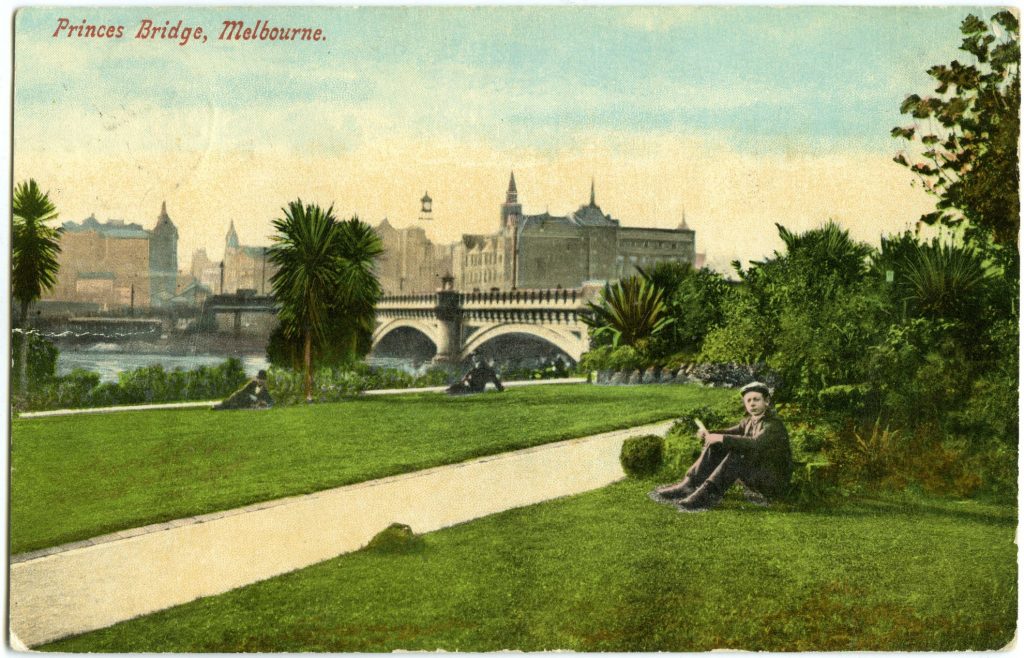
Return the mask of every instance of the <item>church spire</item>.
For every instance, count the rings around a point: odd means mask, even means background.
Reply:
[[[505,203],[501,207],[501,231],[514,229],[517,225],[522,212],[522,208],[517,199],[517,190],[514,176],[514,172],[511,172]]]
[[[590,206],[596,206],[595,195],[595,183],[593,175],[592,180],[590,198]]]
[[[237,233],[233,224],[233,220],[231,220],[226,238],[226,244],[229,248],[233,247],[237,248],[240,245]]]
[[[161,211],[153,230],[155,234],[173,234],[176,240],[177,236],[177,230],[170,218],[167,212],[166,205],[166,201],[162,202]]]

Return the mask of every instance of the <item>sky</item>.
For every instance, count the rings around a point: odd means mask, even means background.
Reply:
[[[15,15],[13,153],[13,180],[36,179],[58,206],[61,221],[98,217],[154,225],[163,200],[179,231],[179,268],[188,269],[193,251],[201,247],[219,260],[231,220],[244,244],[269,244],[272,220],[295,198],[333,207],[337,216],[400,226],[421,225],[436,242],[453,242],[462,234],[495,232],[510,171],[514,170],[524,212],[564,214],[587,202],[593,177],[598,205],[627,226],[675,227],[684,215],[709,263],[724,272],[730,261],[763,258],[782,246],[774,223],[802,232],[834,218],[867,243],[909,227],[935,204],[891,158],[902,148],[889,129],[907,122],[897,111],[906,94],[931,92],[928,66],[968,56],[960,50],[959,22],[971,11],[989,17],[994,11],[979,7],[676,7],[194,8],[24,8]],[[217,38],[225,20],[322,29],[320,42],[221,41]],[[207,40],[135,39],[143,19],[205,29]],[[124,25],[123,38],[84,38],[55,32],[62,17],[72,25]],[[434,201],[434,221],[419,222],[419,199],[428,190]]]

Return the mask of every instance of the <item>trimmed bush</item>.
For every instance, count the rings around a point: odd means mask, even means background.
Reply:
[[[660,436],[652,435],[628,438],[624,441],[620,455],[620,462],[627,475],[634,477],[642,477],[656,473],[662,466],[664,454],[664,441]]]
[[[416,535],[408,525],[399,523],[393,523],[373,537],[363,550],[370,552],[389,554],[398,554],[419,552],[425,548],[425,542],[422,536]]]

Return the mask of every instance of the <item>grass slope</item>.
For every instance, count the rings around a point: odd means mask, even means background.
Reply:
[[[16,420],[12,422],[10,532],[10,550],[14,554],[132,527],[231,508],[506,451],[669,418],[688,406],[735,399],[735,391],[686,386],[606,387],[579,385],[551,385],[511,389],[505,393],[453,398],[437,394],[360,398],[340,403],[253,411],[213,412],[206,409],[132,412]]]
[[[727,499],[724,509],[695,516],[649,502],[644,495],[653,482],[626,481],[597,491],[499,514],[427,535],[425,549],[417,554],[393,555],[359,552],[253,585],[46,646],[45,650],[109,652],[222,652],[448,650],[706,651],[716,648],[759,650],[933,650],[998,649],[1015,634],[1017,573],[1015,544],[1016,508],[969,501],[935,500],[911,496],[849,501],[830,511],[765,510]]]

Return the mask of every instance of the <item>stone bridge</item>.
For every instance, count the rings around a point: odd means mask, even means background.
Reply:
[[[513,334],[523,334],[540,339],[556,347],[577,362],[589,346],[587,328],[582,319],[588,312],[586,302],[597,299],[600,287],[580,289],[528,290],[462,293],[452,290],[444,290],[431,294],[387,296],[378,304],[373,342],[374,349],[386,335],[400,328],[412,329],[426,336],[436,347],[435,361],[459,363],[482,345],[498,337]]]

